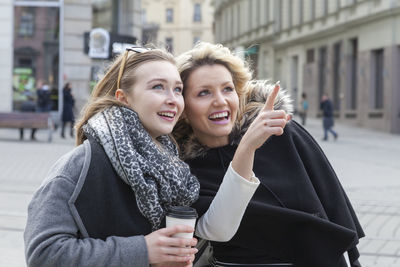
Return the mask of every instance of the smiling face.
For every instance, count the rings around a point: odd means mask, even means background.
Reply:
[[[182,94],[182,90],[183,86],[178,72],[176,66],[169,62],[165,61],[152,61],[139,66],[135,71],[136,81],[134,85],[129,89],[127,93],[119,89],[116,94],[117,99],[122,101],[129,105],[133,110],[137,112],[140,120],[144,127],[154,139],[159,136],[171,133],[178,119],[182,113],[184,106],[184,102]]]
[[[229,136],[236,121],[239,104],[239,99],[235,89],[231,74],[225,66],[218,64],[212,65],[204,65],[194,70],[188,77],[185,87],[185,115],[192,128],[195,135],[201,143],[210,147],[215,147],[227,145],[229,140]]]

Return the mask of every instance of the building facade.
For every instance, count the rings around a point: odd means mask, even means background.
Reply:
[[[52,114],[57,121],[62,108],[62,88],[66,82],[70,82],[76,102],[76,112],[79,112],[91,93],[91,86],[99,65],[104,66],[114,53],[107,58],[99,59],[88,55],[89,33],[95,28],[102,28],[113,37],[127,36],[134,40],[141,35],[141,13],[140,0],[37,0],[33,1],[17,0],[0,0],[0,82],[2,86],[0,90],[0,111],[8,112],[19,111],[22,102],[26,101],[30,97],[36,98],[36,89],[44,84],[48,85],[52,91]]]
[[[322,93],[327,93],[333,101],[336,117],[342,122],[393,133],[400,133],[400,0],[338,0],[334,1],[322,0],[214,0],[216,41],[238,51],[242,51],[249,56],[255,70],[255,78],[280,80],[282,85],[290,92],[294,100],[295,108],[299,108],[301,94],[306,92],[309,103],[309,115],[320,116],[319,105]]]
[[[197,41],[202,41],[213,42],[214,39],[212,27],[213,23],[213,9],[209,0],[142,0],[143,39],[145,43],[152,43],[158,46],[167,47],[173,54],[177,55],[192,48]]]

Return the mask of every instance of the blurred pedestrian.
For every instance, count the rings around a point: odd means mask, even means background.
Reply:
[[[51,93],[49,85],[45,83],[42,84],[37,90],[37,108],[38,112],[49,112],[51,109]]]
[[[306,98],[307,97],[305,92],[303,92],[301,96],[301,108],[300,112],[301,122],[304,127],[306,125],[306,121],[308,109],[309,104]]]
[[[61,137],[65,139],[65,127],[67,123],[70,123],[70,136],[73,137],[74,135],[73,129],[74,125],[74,117],[73,110],[75,102],[75,100],[72,94],[72,89],[70,83],[66,83],[63,89],[63,101],[62,120]]]
[[[325,92],[322,96],[322,97],[320,105],[320,109],[322,110],[323,122],[324,136],[322,140],[327,142],[328,138],[328,134],[329,132],[334,136],[334,140],[337,140],[338,136],[338,133],[332,129],[334,125],[333,106],[332,102],[328,96]]]
[[[35,112],[36,110],[36,104],[33,97],[32,96],[28,96],[27,101],[24,101],[21,105],[21,112]],[[35,136],[36,128],[32,128],[31,131],[31,140],[36,140]],[[20,140],[23,140],[24,132],[24,128],[20,128]]]

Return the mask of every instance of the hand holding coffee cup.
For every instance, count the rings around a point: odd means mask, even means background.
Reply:
[[[163,228],[153,232],[149,234],[144,237],[146,242],[150,264],[162,263],[171,262],[179,262],[188,264],[194,260],[195,254],[198,250],[193,246],[196,246],[197,242],[196,238],[178,238],[172,237],[179,233],[184,233],[193,234],[194,228],[190,226],[186,225],[175,225],[175,226]]]
[[[185,206],[170,206],[166,211],[166,227],[170,227],[176,225],[187,225],[192,227],[195,228],[195,226],[196,220],[198,216],[196,210],[193,208]],[[178,233],[174,235],[172,237],[193,238],[193,232],[191,233]]]

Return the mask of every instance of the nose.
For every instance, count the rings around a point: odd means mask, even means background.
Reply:
[[[167,90],[167,94],[166,101],[167,104],[173,106],[177,105],[178,100],[178,96],[171,90]]]
[[[227,102],[226,103],[226,98],[224,96],[221,92],[217,92],[214,97],[213,105],[216,106],[221,106],[226,104]]]

